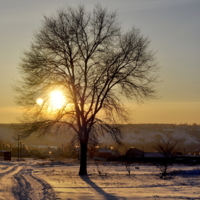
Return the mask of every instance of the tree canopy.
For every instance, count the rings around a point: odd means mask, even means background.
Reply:
[[[22,133],[24,137],[34,133],[44,134],[49,132],[53,129],[60,130],[64,130],[68,127],[73,131],[80,144],[81,152],[81,160],[80,175],[87,174],[86,167],[86,155],[88,144],[98,142],[98,137],[100,133],[105,133],[109,134],[118,142],[120,142],[120,130],[116,125],[120,122],[125,121],[129,118],[122,97],[139,101],[153,97],[155,93],[154,84],[156,81],[157,66],[154,58],[154,54],[149,48],[150,40],[142,35],[139,29],[132,28],[128,31],[124,31],[118,22],[116,12],[109,12],[97,4],[91,12],[87,11],[83,5],[76,8],[69,7],[58,10],[54,15],[44,18],[41,28],[35,34],[29,50],[25,51],[19,69],[23,79],[17,85],[17,103],[26,109],[22,123]]]

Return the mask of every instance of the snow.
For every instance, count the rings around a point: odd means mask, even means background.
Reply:
[[[136,164],[132,166],[131,175],[128,176],[125,166],[120,163],[105,162],[102,166],[99,162],[98,169],[103,173],[101,177],[97,171],[97,166],[93,161],[89,161],[88,166],[88,176],[78,177],[79,163],[77,160],[54,161],[45,161],[39,160],[27,159],[19,162],[15,160],[9,161],[0,161],[0,200],[12,200],[16,199],[23,200],[28,200],[32,199],[37,200],[57,199],[68,200],[73,200],[77,199],[86,200],[98,200],[109,199],[113,200],[130,199],[137,199],[141,200],[145,199],[152,200],[188,199],[193,200],[200,199],[200,166],[174,165],[172,169],[178,172],[172,177],[168,179],[160,179],[158,169],[154,166],[149,164],[149,165]]]
[[[158,131],[159,130],[138,129],[139,133],[136,132],[138,131],[133,128],[135,127],[129,126],[129,127],[125,127],[125,129],[123,129],[123,141],[124,143],[135,144],[135,145],[140,144],[155,143],[153,142],[158,141],[159,138],[163,138],[164,140],[173,139],[174,139],[180,142],[181,140],[181,144],[185,146],[186,145],[200,144],[200,142],[197,133],[195,137],[191,135],[188,131],[189,130],[169,129],[165,129]],[[100,138],[101,143],[104,144],[109,144],[112,140],[111,141],[111,136],[107,135],[103,136],[105,137]]]

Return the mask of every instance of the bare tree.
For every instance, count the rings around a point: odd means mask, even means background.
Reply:
[[[159,169],[161,173],[161,178],[165,178],[167,174],[168,174],[170,170],[170,166],[172,163],[172,162],[171,158],[174,153],[178,151],[178,145],[179,141],[175,140],[176,139],[168,138],[164,140],[163,137],[161,140],[156,142],[153,146],[156,151],[163,154],[163,158],[159,158],[161,159],[156,163],[156,165]]]
[[[123,159],[123,163],[125,166],[129,176],[131,175],[131,166],[134,162],[134,160],[135,159],[126,157]]]
[[[86,11],[83,6],[58,10],[55,15],[49,17],[45,17],[41,29],[34,35],[34,39],[29,50],[25,52],[19,69],[22,75],[22,81],[17,84],[17,103],[27,109],[21,122],[21,132],[24,136],[28,136],[33,133],[37,133],[41,134],[61,131],[74,132],[79,143],[81,152],[80,161],[80,169],[79,174],[83,175],[87,174],[87,149],[89,141],[97,141],[99,134],[110,134],[116,142],[120,142],[121,131],[117,125],[120,121],[125,122],[128,118],[127,112],[122,99],[123,96],[129,99],[135,99],[139,101],[153,97],[155,93],[153,85],[156,81],[157,77],[157,67],[154,59],[154,55],[149,48],[149,42],[148,38],[144,38],[138,29],[133,28],[127,32],[123,32],[116,19],[117,15],[116,12],[110,13],[99,5],[96,5],[92,12]],[[53,107],[49,99],[49,92],[56,89],[59,90],[65,95],[66,101],[64,105],[61,101],[59,108]]]

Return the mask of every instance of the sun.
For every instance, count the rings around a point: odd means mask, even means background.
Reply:
[[[43,103],[44,102],[42,98],[38,98],[36,101],[37,104],[41,106]]]
[[[50,92],[49,97],[49,105],[51,109],[52,110],[56,110],[60,109],[66,104],[66,100],[64,95],[62,91],[58,90],[53,90],[55,91]]]
[[[67,104],[66,99],[62,91],[58,90],[53,90],[55,91],[51,91],[48,95],[48,98],[45,100],[45,104],[48,111],[55,111],[60,109]],[[44,105],[44,101],[43,98],[38,98],[36,101],[36,103],[40,106]]]

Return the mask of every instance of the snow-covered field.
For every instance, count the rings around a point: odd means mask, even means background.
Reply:
[[[13,199],[28,200],[32,199],[37,200],[60,199],[65,200],[74,199],[89,200],[110,199],[114,200],[121,199],[141,199],[155,200],[186,199],[195,200],[200,198],[200,166],[187,166],[179,165],[173,166],[173,170],[177,170],[176,175],[171,178],[166,180],[160,179],[158,175],[159,171],[155,166],[147,165],[132,165],[131,176],[127,176],[127,172],[125,166],[118,163],[105,163],[105,165],[100,165],[98,169],[102,172],[104,176],[100,176],[97,171],[97,167],[91,160],[88,165],[88,176],[82,177],[78,176],[79,165],[78,161],[73,160],[59,161],[56,162],[28,159],[24,161],[0,161],[0,200],[13,200]]]

